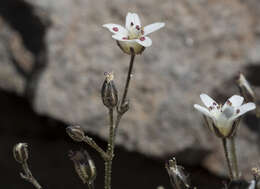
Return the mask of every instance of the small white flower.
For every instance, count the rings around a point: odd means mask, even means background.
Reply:
[[[148,25],[144,27],[141,26],[141,22],[138,15],[135,13],[131,13],[129,12],[126,17],[125,26],[124,28],[123,26],[116,24],[104,24],[103,27],[105,27],[109,29],[114,35],[111,37],[117,40],[118,44],[123,51],[128,54],[132,54],[130,48],[133,48],[135,54],[141,54],[145,47],[148,47],[152,45],[152,41],[147,35],[165,26],[165,23],[159,22]]]
[[[244,98],[238,95],[234,95],[228,99],[224,105],[223,106],[216,103],[212,98],[205,94],[201,94],[200,97],[206,108],[201,106],[197,104],[194,105],[194,108],[203,113],[210,122],[209,125],[210,129],[215,132],[218,136],[223,137],[227,137],[231,136],[235,133],[238,123],[239,119],[238,118],[242,115],[249,111],[254,110],[256,107],[254,103],[247,103],[242,105]]]

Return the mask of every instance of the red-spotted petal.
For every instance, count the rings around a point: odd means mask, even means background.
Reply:
[[[254,103],[250,102],[251,103],[244,104],[237,109],[236,113],[231,119],[231,120],[235,120],[235,119],[249,111],[253,110],[257,107],[256,106]]]
[[[127,37],[127,36],[119,34],[116,34],[111,37],[119,41],[132,41],[134,40],[129,40]]]
[[[126,29],[130,29],[130,27],[134,25],[135,19],[133,14],[129,12],[128,13],[126,17],[125,23],[125,27]]]
[[[149,37],[145,36],[144,36],[140,37],[140,38],[135,40],[136,42],[145,47],[148,47],[152,45],[152,41]]]
[[[133,19],[134,21],[134,25],[137,26],[141,27],[141,22],[139,17],[136,13],[132,13]]]
[[[110,32],[117,34],[127,35],[128,31],[123,27],[121,25],[115,24],[104,24],[103,27],[108,28]]]

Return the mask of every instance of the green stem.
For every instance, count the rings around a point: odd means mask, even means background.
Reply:
[[[128,73],[125,85],[123,94],[122,99],[119,106],[119,111],[117,111],[117,116],[115,124],[114,123],[114,109],[110,108],[109,111],[110,127],[109,132],[108,145],[106,155],[108,155],[108,157],[109,158],[105,159],[105,189],[111,189],[111,183],[112,167],[112,163],[114,155],[115,138],[116,138],[117,129],[119,125],[121,118],[126,111],[121,111],[123,106],[125,105],[126,100],[129,87],[132,74],[133,67],[135,55],[134,52],[134,50],[132,48],[130,49],[132,53],[129,66]]]
[[[95,189],[93,181],[92,183],[86,183],[88,184],[88,188],[91,189]]]
[[[238,164],[236,152],[235,137],[231,137],[230,139],[231,145],[231,155],[230,153],[231,161],[233,166],[234,174],[234,179],[237,180],[239,179],[239,175]]]
[[[125,85],[123,96],[121,101],[121,105],[119,106],[122,106],[125,102],[127,95],[130,82],[132,76],[132,72],[134,63],[135,54],[133,53],[133,49],[131,49],[131,53],[132,52],[129,66],[128,73]]]
[[[105,161],[107,159],[109,158],[106,152],[100,147],[99,147],[93,139],[87,136],[84,136],[86,137],[82,140],[85,142],[97,151]]]
[[[106,160],[105,161],[105,189],[111,189],[111,185],[112,167],[112,162],[114,154],[114,133],[115,129],[114,124],[114,119],[113,117],[114,109],[110,108],[109,111],[110,126],[109,133],[108,144],[107,151],[107,155],[110,157]]]
[[[225,156],[227,162],[230,178],[232,180],[234,180],[234,178],[233,174],[231,161],[229,157],[228,149],[227,144],[227,140],[226,138],[222,138],[222,141],[224,150]]]

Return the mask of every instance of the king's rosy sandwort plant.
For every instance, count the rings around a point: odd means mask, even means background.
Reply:
[[[128,12],[125,21],[125,27],[117,24],[104,24],[103,26],[113,33],[112,38],[116,40],[117,44],[124,53],[130,55],[130,61],[125,84],[120,97],[114,81],[114,76],[113,72],[105,72],[105,79],[101,88],[101,96],[103,104],[108,109],[109,127],[109,133],[107,141],[107,147],[104,151],[93,139],[86,135],[84,129],[79,126],[70,126],[65,129],[67,133],[75,142],[84,142],[97,151],[104,161],[105,170],[104,189],[111,189],[112,164],[114,156],[115,141],[118,128],[122,117],[129,109],[129,101],[127,97],[129,87],[131,79],[135,56],[142,53],[146,47],[152,46],[152,40],[147,35],[164,27],[166,23],[158,22],[142,27],[139,16],[135,13]],[[240,74],[239,79],[237,80],[240,91],[244,97],[238,95],[234,95],[227,100],[223,106],[204,93],[199,96],[205,107],[197,104],[193,105],[195,109],[202,113],[207,126],[216,136],[222,140],[231,180],[238,180],[240,175],[238,169],[238,164],[236,154],[235,141],[241,116],[250,111],[256,109],[256,104],[248,101],[251,97],[255,103],[256,99],[254,92],[249,83],[244,76]],[[89,189],[94,189],[94,183],[97,173],[94,162],[86,150],[82,149],[79,151],[70,151],[69,156],[73,163],[76,172],[84,184],[87,184]],[[185,173],[184,168],[177,164],[177,160],[173,157],[165,164],[173,189],[181,189],[192,188],[187,174]],[[38,182],[33,176],[27,164],[28,156],[28,145],[25,143],[19,143],[13,147],[13,154],[16,161],[22,165],[24,173],[21,173],[21,177],[32,184],[37,189],[43,189]],[[259,168],[253,170],[254,179],[249,185],[248,189],[256,189],[260,174]],[[245,96],[248,103],[243,104]],[[231,147],[228,149],[228,141]]]

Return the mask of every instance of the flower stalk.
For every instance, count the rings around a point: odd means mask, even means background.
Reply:
[[[21,178],[22,178],[27,181],[31,183],[36,189],[42,189],[41,185],[38,182],[33,176],[29,168],[27,161],[29,156],[28,149],[28,145],[25,143],[19,143],[15,145],[13,149],[13,154],[16,161],[21,164],[24,171],[24,173],[21,172],[20,174]]]
[[[230,156],[231,156],[232,165],[234,172],[234,180],[238,180],[239,178],[239,174],[238,163],[237,158],[236,147],[235,140],[235,136],[230,138],[231,152]]]
[[[229,152],[228,148],[229,150],[227,142],[227,138],[222,138],[222,142],[224,150],[224,152],[226,160],[228,167],[229,175],[231,180],[234,180],[234,177],[232,169],[232,162],[230,156],[230,152],[229,154],[230,150]]]
[[[115,123],[114,122],[114,106],[113,108],[109,108],[109,115],[110,123],[109,134],[107,150],[107,154],[109,157],[105,162],[105,189],[110,189],[111,187],[112,166],[112,163],[114,155],[114,151],[116,135],[118,126],[123,115],[128,111],[129,107],[128,101],[127,100],[127,96],[131,78],[134,62],[135,55],[134,50],[133,48],[130,48],[131,52],[131,57],[126,81],[123,94],[122,99],[120,103],[117,108],[117,115]]]

